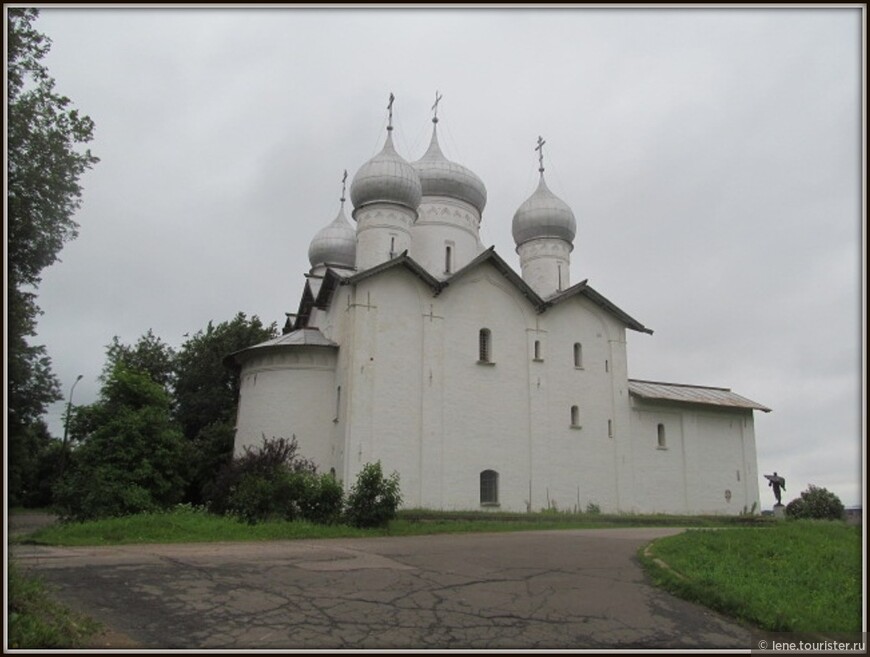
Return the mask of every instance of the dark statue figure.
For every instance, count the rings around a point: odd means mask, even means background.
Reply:
[[[786,491],[784,478],[778,475],[776,471],[771,475],[764,475],[769,481],[769,487],[773,487],[773,492],[776,498],[777,506],[782,506],[781,499],[781,491]]]

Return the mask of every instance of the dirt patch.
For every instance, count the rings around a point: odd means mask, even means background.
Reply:
[[[58,517],[54,514],[42,512],[15,512],[9,514],[8,521],[8,535],[11,537],[25,535],[51,525],[58,521]]]

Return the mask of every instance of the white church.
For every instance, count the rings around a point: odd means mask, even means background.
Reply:
[[[609,513],[737,514],[760,503],[753,412],[771,410],[724,388],[629,379],[625,331],[653,332],[584,281],[571,285],[569,267],[577,223],[571,209],[547,188],[539,137],[540,182],[513,215],[512,230],[521,267],[520,275],[480,239],[479,229],[488,194],[477,174],[443,156],[437,137],[437,98],[430,146],[418,161],[407,162],[392,145],[392,94],[384,149],[356,171],[350,190],[354,227],[345,214],[343,193],[337,217],[314,235],[298,313],[289,316],[283,335],[227,357],[240,370],[241,382],[235,449],[260,445],[263,437],[296,437],[300,453],[350,486],[364,464],[380,461],[385,473],[399,472],[404,507],[449,510],[495,509],[504,511],[585,510],[590,503]]]

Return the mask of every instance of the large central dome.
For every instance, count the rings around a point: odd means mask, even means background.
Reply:
[[[386,203],[400,205],[416,211],[420,203],[422,193],[420,179],[415,169],[395,151],[392,140],[392,128],[388,128],[388,134],[383,150],[362,166],[355,175],[351,187],[351,199],[355,209],[374,203]]]
[[[431,143],[426,153],[417,161],[412,164],[419,176],[422,187],[422,196],[443,196],[464,201],[476,208],[481,214],[486,204],[487,196],[486,188],[478,176],[464,166],[450,161],[443,155],[437,140],[437,123],[433,128]]]

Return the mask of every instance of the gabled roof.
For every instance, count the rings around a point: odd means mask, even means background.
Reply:
[[[487,261],[512,284],[533,306],[538,313],[543,313],[548,309],[578,295],[585,297],[624,323],[629,329],[652,334],[652,330],[645,327],[588,285],[586,280],[545,300],[540,297],[495,251],[491,246],[448,278],[441,282],[430,274],[412,258],[408,254],[407,250],[398,256],[361,272],[350,275],[346,270],[341,272],[328,268],[315,296],[308,282],[305,287],[294,327],[299,329],[307,326],[312,306],[323,309],[328,307],[335,289],[340,285],[352,285],[397,268],[404,268],[418,278],[432,290],[433,296],[437,296],[445,289]]]
[[[224,364],[228,366],[237,364],[236,356],[246,353],[277,348],[296,347],[315,347],[338,348],[338,344],[326,338],[318,328],[302,328],[285,334],[278,337],[246,348],[235,352],[224,358]]]
[[[540,313],[543,301],[525,281],[497,254],[492,246],[483,252],[447,279],[439,283],[440,288],[437,293],[439,293],[445,288],[485,262],[489,262],[531,302]]]
[[[712,406],[753,409],[770,412],[770,408],[734,393],[730,389],[725,388],[658,382],[628,379],[629,394],[648,400],[677,402]]]
[[[545,308],[561,303],[575,296],[579,295],[584,296],[597,305],[618,318],[630,328],[637,331],[652,334],[652,330],[645,327],[638,321],[633,318],[587,284],[588,279],[584,279],[583,281],[545,300],[544,303]]]

